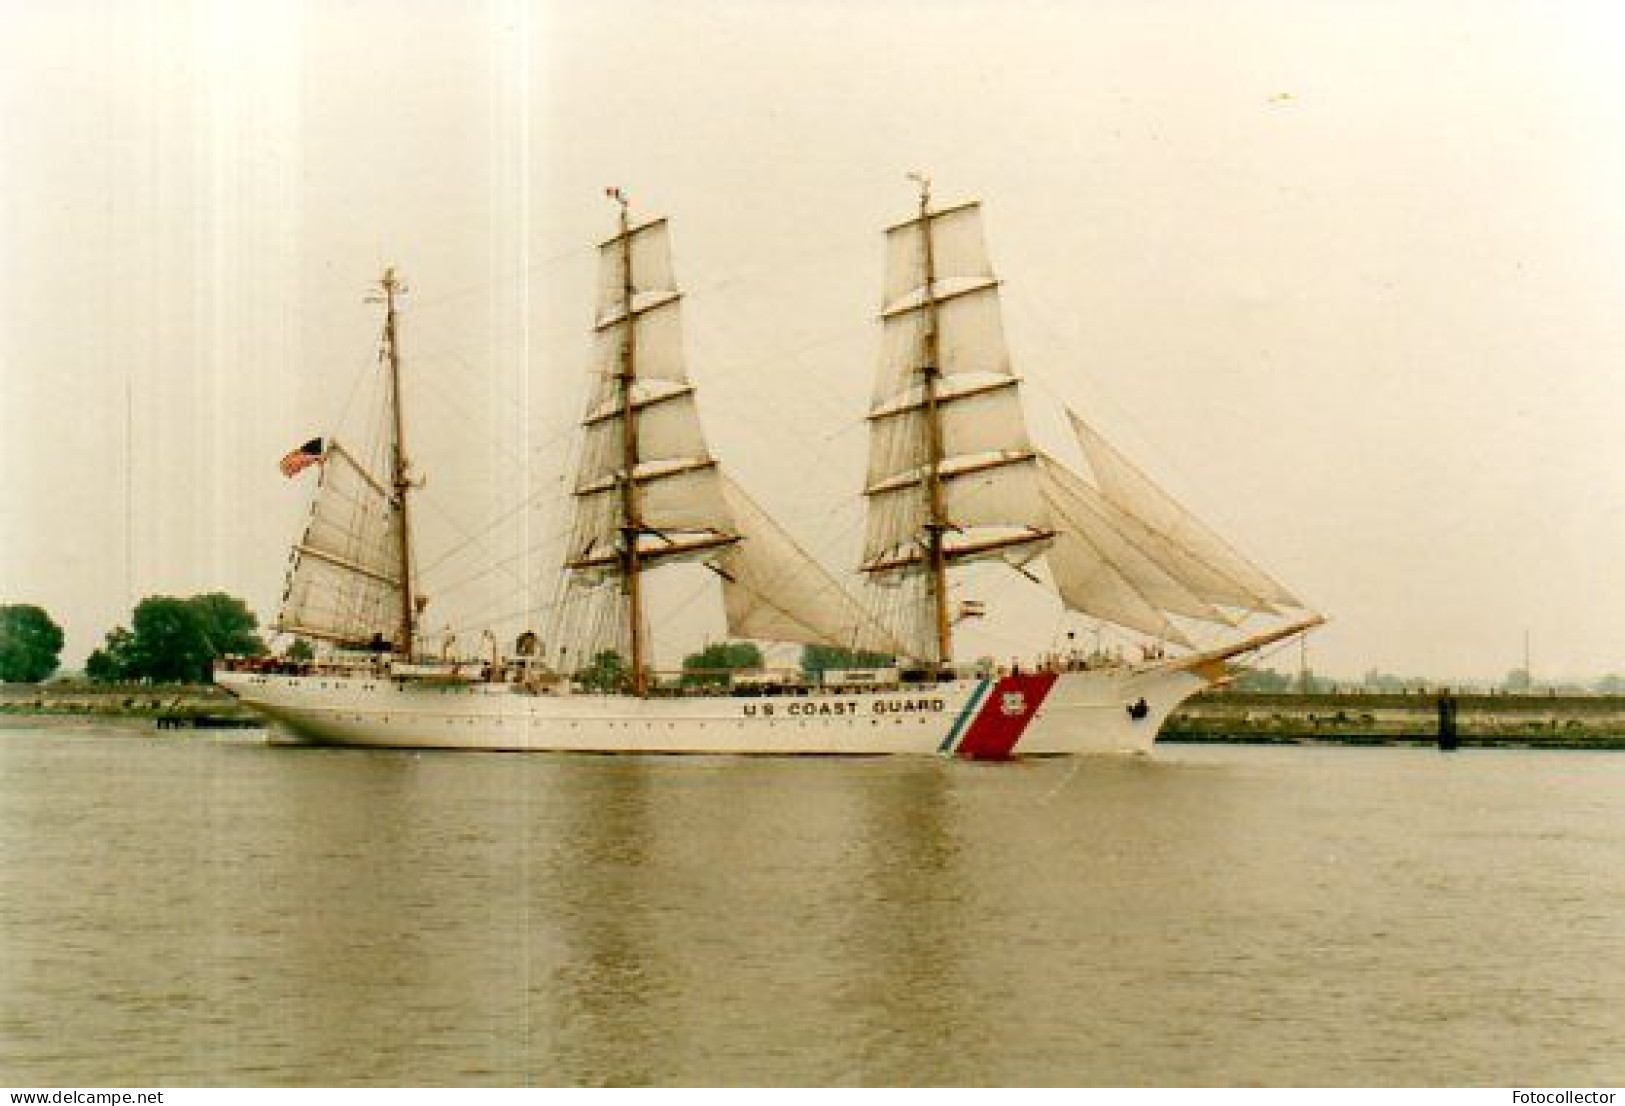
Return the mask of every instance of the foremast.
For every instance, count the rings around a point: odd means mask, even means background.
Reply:
[[[642,698],[648,691],[647,641],[641,581],[642,563],[638,546],[644,530],[635,475],[639,461],[638,438],[638,418],[634,417],[637,345],[633,311],[635,290],[631,224],[627,197],[617,189],[609,193],[619,206],[619,245],[622,269],[621,310],[629,325],[623,326],[617,381],[622,440],[621,458],[622,470],[619,485],[622,590],[626,596],[633,694]]]
[[[911,173],[920,190],[916,216],[888,228],[880,362],[869,420],[871,431],[869,467],[865,490],[869,510],[861,568],[874,584],[898,589],[903,600],[894,606],[897,632],[912,657],[944,668],[954,661],[949,569],[971,562],[996,558],[1021,568],[1041,554],[1053,535],[1039,490],[1037,467],[1003,337],[996,280],[986,253],[977,202],[934,208],[929,180]]]
[[[924,309],[925,327],[920,368],[923,412],[922,426],[926,458],[925,475],[929,516],[925,524],[927,542],[938,665],[947,665],[952,663],[952,630],[948,607],[947,561],[945,539],[949,523],[945,510],[941,474],[943,455],[943,434],[938,402],[940,334],[939,309],[936,293],[935,261],[930,206],[930,179],[922,175],[914,175],[920,188],[918,221],[921,229],[921,248],[924,271]]]
[[[888,228],[880,361],[869,420],[871,431],[863,570],[875,584],[895,588],[894,619],[912,658],[945,666],[953,659],[949,570],[975,561],[1003,561],[1050,590],[1071,610],[1165,642],[1195,648],[1176,619],[1233,628],[1252,616],[1287,620],[1304,605],[1180,506],[1076,415],[1071,416],[1088,475],[1033,448],[1003,334],[997,280],[985,248],[979,203],[933,206],[929,181],[911,173],[920,190],[915,216]],[[1313,615],[1292,622],[1299,629],[1313,623]]]

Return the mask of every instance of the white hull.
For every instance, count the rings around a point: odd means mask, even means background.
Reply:
[[[1130,668],[957,680],[933,686],[854,694],[813,692],[805,695],[634,698],[620,695],[530,694],[502,684],[440,685],[363,676],[281,675],[223,671],[216,674],[218,684],[272,721],[284,734],[303,742],[374,747],[614,753],[806,754],[866,755],[932,753],[994,759],[1012,755],[1148,752],[1169,712],[1209,682],[1186,665],[1158,664]]]

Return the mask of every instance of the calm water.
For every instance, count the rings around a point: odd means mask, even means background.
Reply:
[[[216,740],[107,728],[0,729],[0,1082],[25,1085],[367,1083],[1619,1084],[1625,1077],[1625,754],[1161,747],[1151,761],[1083,760],[980,766],[940,761],[654,759],[269,749],[242,735]]]

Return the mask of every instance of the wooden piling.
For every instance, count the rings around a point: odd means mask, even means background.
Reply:
[[[1457,729],[1457,713],[1458,703],[1456,697],[1447,692],[1442,692],[1437,699],[1438,726],[1437,739],[1438,748],[1442,751],[1456,750],[1459,746],[1459,739]]]

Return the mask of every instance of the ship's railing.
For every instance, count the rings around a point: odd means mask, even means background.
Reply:
[[[739,697],[879,693],[957,680],[986,678],[1028,673],[1059,673],[1121,668],[1131,663],[1120,651],[1046,653],[1033,660],[1012,659],[1003,665],[988,659],[943,668],[898,666],[872,669],[836,669],[807,673],[798,668],[649,670],[649,695],[656,697],[732,696]],[[533,658],[415,658],[409,662],[387,654],[343,651],[308,659],[268,656],[225,656],[216,661],[216,670],[264,675],[369,677],[402,680],[468,683],[505,683],[526,686],[546,686],[567,693],[620,695],[630,693],[630,673],[617,672],[604,679],[582,671],[568,680]]]
[[[524,683],[539,684],[559,681],[558,677],[534,660],[527,658],[510,658],[493,662],[490,658],[415,658],[409,661],[388,654],[339,651],[306,659],[272,656],[223,656],[215,662],[216,671],[264,675],[366,677],[410,681],[467,683]]]

